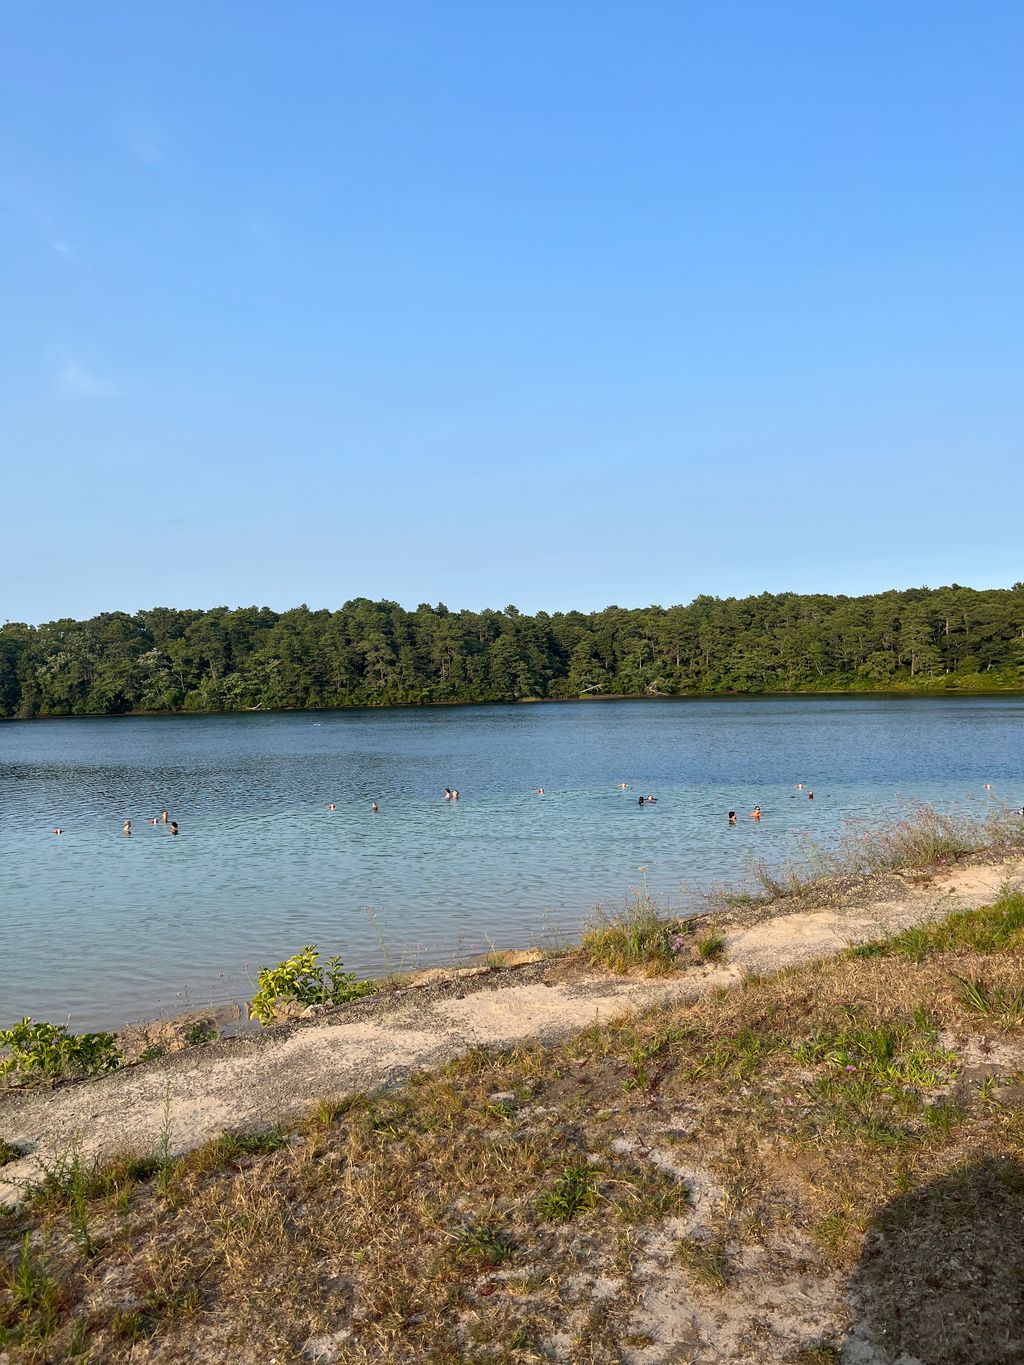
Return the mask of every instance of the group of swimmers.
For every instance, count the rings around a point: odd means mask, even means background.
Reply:
[[[178,822],[170,819],[169,813],[165,808],[159,817],[150,817],[149,822],[153,827],[161,824],[168,825],[170,834],[177,836],[179,832]],[[123,835],[131,837],[132,833],[132,819],[125,819],[122,828]],[[63,827],[54,827],[52,831],[53,835],[61,835],[65,832]]]
[[[155,826],[159,824],[169,825],[170,834],[177,836],[179,832],[178,822],[169,818],[169,813],[165,808],[159,817],[151,817],[149,820],[150,825]],[[124,822],[122,831],[124,835],[131,836],[132,832],[132,821],[127,818]]]

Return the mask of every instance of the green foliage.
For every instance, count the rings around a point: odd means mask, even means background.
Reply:
[[[610,911],[598,907],[579,940],[582,950],[593,963],[615,972],[624,972],[640,967],[655,973],[667,973],[677,965],[677,956],[687,927],[676,917],[666,916],[658,905],[646,892],[638,890],[626,897],[622,905]]]
[[[956,977],[960,984],[960,1002],[967,1010],[986,1016],[1007,1026],[1024,1024],[1024,988],[1014,991],[989,986],[982,980]]]
[[[0,1167],[8,1164],[20,1158],[22,1154],[21,1150],[0,1137]]]
[[[469,1266],[484,1266],[495,1267],[509,1258],[513,1250],[508,1234],[498,1223],[486,1222],[471,1222],[460,1228],[453,1236],[452,1258],[457,1264]]]
[[[697,950],[701,959],[706,962],[720,962],[725,958],[726,942],[725,937],[715,931],[708,931],[697,940]]]
[[[542,1217],[552,1221],[569,1222],[580,1212],[593,1209],[597,1205],[598,1195],[594,1173],[591,1167],[584,1162],[578,1162],[565,1167],[550,1190],[544,1192],[537,1200],[537,1209]]]
[[[308,945],[294,956],[272,967],[261,968],[258,977],[258,989],[249,1006],[251,1016],[264,1024],[273,1023],[275,1002],[292,1001],[307,1005],[340,1005],[375,992],[374,982],[358,981],[354,974],[343,971],[341,957],[333,956],[321,964],[316,945]]]
[[[34,1021],[27,1017],[9,1029],[0,1031],[0,1049],[6,1050],[7,1055],[0,1058],[0,1078],[12,1075],[55,1079],[67,1074],[87,1075],[115,1069],[121,1064],[122,1059],[113,1036],[108,1033],[70,1034],[66,1026]]]
[[[938,923],[917,925],[889,938],[860,945],[851,950],[851,956],[865,957],[902,955],[919,962],[932,953],[974,953],[993,954],[1024,945],[1024,894],[1008,892],[991,905],[968,911],[955,912]]]
[[[27,1232],[22,1239],[19,1260],[11,1266],[0,1257],[0,1346],[44,1344],[56,1330],[61,1295],[42,1255],[33,1254],[30,1237]]]
[[[724,600],[703,596],[684,606],[525,615],[508,606],[504,611],[452,612],[443,604],[407,611],[394,602],[355,599],[333,612],[297,608],[281,613],[254,607],[104,613],[87,621],[59,620],[35,627],[13,622],[0,627],[0,716],[298,708],[613,695],[679,695],[713,692],[870,690],[989,691],[1021,688],[1024,584],[978,592],[958,585],[852,597],[788,593]]]
[[[940,1085],[953,1061],[953,1055],[915,1037],[908,1026],[884,1025],[819,1032],[793,1046],[793,1054],[798,1060],[809,1063],[826,1063],[835,1070],[861,1076],[869,1075],[873,1080],[889,1086],[910,1086],[930,1088]]]

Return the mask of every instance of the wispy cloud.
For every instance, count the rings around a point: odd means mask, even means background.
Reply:
[[[13,209],[17,216],[34,224],[48,247],[53,253],[67,260],[74,258],[76,253],[73,243],[57,228],[52,220],[40,208],[33,199],[8,182],[0,182],[0,198],[6,201]]]
[[[116,135],[121,144],[136,161],[149,168],[154,169],[162,167],[167,160],[169,149],[169,136],[166,120],[158,109],[147,101],[129,103],[121,108],[117,116]]]
[[[117,386],[102,378],[81,363],[72,359],[64,362],[57,371],[56,378],[57,385],[63,392],[79,396],[108,398],[117,396],[120,392]]]
[[[38,222],[49,247],[54,253],[67,259],[73,258],[75,254],[75,246],[61,234],[47,218],[40,216]]]

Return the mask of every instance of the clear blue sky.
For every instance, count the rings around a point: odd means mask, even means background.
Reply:
[[[3,456],[0,619],[37,620],[153,605],[334,605],[357,595],[470,607],[595,608],[784,589],[858,592],[925,583],[1009,584],[1020,578],[1024,431],[1024,5],[926,0],[481,3],[61,3],[6,0],[0,11],[0,452]]]

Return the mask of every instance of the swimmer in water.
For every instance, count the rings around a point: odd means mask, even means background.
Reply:
[[[167,824],[169,820],[169,813],[165,808],[161,813],[160,819],[162,823]]]
[[[331,811],[336,810],[336,803],[327,803],[327,809]]]
[[[653,795],[648,795],[646,798],[647,803],[655,803],[657,798]]]
[[[132,824],[130,818],[123,823],[123,834],[130,836],[132,833]]]
[[[623,781],[618,784],[619,789],[624,790],[628,789],[628,784],[624,783]]]
[[[378,813],[379,809],[378,803],[374,800],[371,804],[371,813]]]
[[[640,796],[638,802],[639,806],[645,806],[646,799],[644,796]]]
[[[808,799],[813,801],[814,797],[814,792],[809,790],[808,795]]]
[[[543,787],[539,787],[535,790],[536,794],[545,794],[545,790]]]
[[[452,789],[452,799],[455,801],[459,800],[460,794],[458,789]]]
[[[751,813],[751,818],[758,822],[761,818],[761,809],[759,806],[755,806],[755,807]]]
[[[154,818],[150,818],[149,823],[154,826],[155,826],[159,823],[159,819],[156,817],[152,817]]]
[[[737,822],[737,816],[735,810],[730,810],[728,813],[728,823],[731,825],[735,825]]]
[[[55,835],[60,835],[64,833],[63,829],[59,827],[55,827],[52,832]]]
[[[178,823],[172,820],[170,823],[170,833],[175,836],[178,835],[179,831]]]
[[[444,798],[446,801],[452,799],[452,791],[448,786],[444,790]]]

